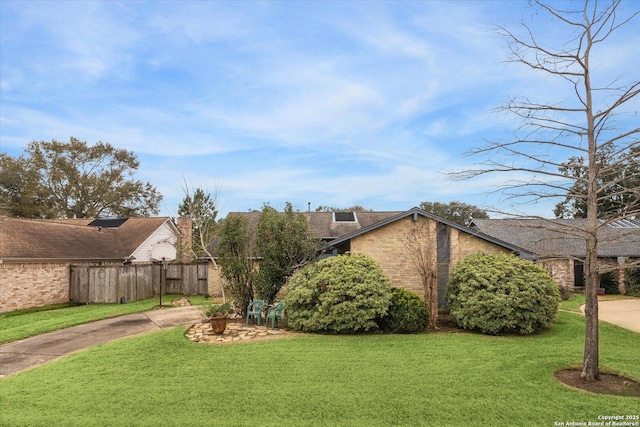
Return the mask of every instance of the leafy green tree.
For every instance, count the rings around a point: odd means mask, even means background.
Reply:
[[[421,203],[419,207],[423,210],[439,217],[464,226],[468,226],[473,219],[488,219],[489,217],[486,211],[474,205],[469,204],[457,201],[453,201],[448,203],[434,202],[425,202],[427,201]]]
[[[36,217],[77,218],[108,216],[130,217],[135,216],[148,216],[157,214],[162,195],[150,184],[130,178],[139,167],[139,162],[133,152],[116,148],[108,143],[99,142],[92,146],[71,136],[68,143],[55,141],[33,141],[27,146],[24,156],[11,160],[3,155],[0,177],[2,203],[9,205],[9,214]],[[20,178],[26,185],[19,185]],[[32,206],[25,206],[29,202]]]
[[[294,211],[291,204],[287,203],[282,213],[267,205],[263,207],[257,226],[257,247],[260,258],[259,269],[256,274],[255,286],[257,294],[268,303],[274,303],[277,294],[290,276],[295,270],[315,258],[318,242],[310,232],[306,218],[302,213]]]
[[[253,287],[255,254],[248,222],[245,216],[230,214],[222,221],[220,230],[217,237],[217,249],[218,263],[221,268],[221,275],[236,305],[237,311],[244,316],[248,305],[253,299]]]
[[[51,217],[52,213],[47,194],[47,190],[38,185],[39,177],[38,171],[31,167],[24,156],[14,158],[4,153],[0,153],[0,211],[14,217],[35,218],[47,218]]]
[[[602,171],[597,178],[597,194],[598,218],[622,217],[627,212],[635,212],[640,204],[640,146],[632,146],[627,150],[619,150],[615,145],[604,145],[596,154],[598,168]],[[588,167],[583,156],[574,156],[558,168],[560,173],[574,178],[573,185],[569,188],[565,200],[557,204],[554,213],[557,218],[587,218],[587,189]]]

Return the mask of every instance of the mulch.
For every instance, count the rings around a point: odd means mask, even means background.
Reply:
[[[619,396],[636,397],[640,398],[640,383],[633,379],[613,373],[604,372],[600,371],[600,379],[596,381],[586,381],[581,378],[581,369],[565,369],[554,372],[554,375],[557,380],[570,387],[586,391],[593,393],[615,395]]]

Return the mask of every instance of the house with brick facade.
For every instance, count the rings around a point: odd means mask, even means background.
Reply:
[[[42,220],[0,217],[0,312],[59,303],[69,302],[70,271],[71,265],[120,265],[132,263],[150,263],[152,248],[163,241],[175,245],[179,237],[178,229],[168,217],[144,218]]]
[[[390,279],[393,286],[409,290],[424,298],[425,292],[421,276],[410,253],[413,246],[409,242],[416,242],[427,249],[427,257],[433,271],[437,271],[439,300],[439,305],[444,306],[444,291],[449,278],[449,271],[455,264],[468,255],[481,252],[490,254],[511,253],[524,258],[532,258],[532,254],[521,248],[496,238],[438,217],[418,208],[406,211],[378,212],[303,212],[309,224],[310,230],[321,242],[319,250],[323,257],[351,252],[364,254],[374,259]],[[247,217],[249,229],[255,229],[261,212],[230,213]]]
[[[475,219],[469,226],[477,231],[525,249],[534,255],[535,262],[547,270],[559,285],[568,289],[580,288],[584,286],[583,262],[586,256],[584,225],[585,219]],[[605,224],[598,229],[598,253],[599,265],[603,270],[614,271],[620,291],[624,294],[624,268],[616,268],[630,259],[640,259],[640,220],[621,220]]]

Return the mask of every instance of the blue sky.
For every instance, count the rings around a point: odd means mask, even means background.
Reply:
[[[509,137],[519,123],[491,111],[513,96],[534,96],[540,99],[559,93],[554,81],[507,62],[507,43],[492,31],[492,24],[516,28],[523,20],[550,39],[565,40],[543,15],[535,15],[525,1],[373,1],[311,1],[261,2],[247,1],[81,2],[0,0],[0,151],[19,156],[29,141],[76,138],[92,143],[101,140],[135,152],[141,163],[136,178],[152,183],[163,195],[161,215],[176,215],[185,180],[191,187],[220,188],[220,213],[260,208],[264,202],[281,209],[287,200],[300,210],[321,205],[344,207],[357,204],[376,210],[407,210],[423,201],[459,201],[506,210],[516,209],[491,192],[505,177],[491,176],[466,182],[451,182],[442,173],[467,167],[475,161],[463,154],[486,141]],[[596,78],[608,79],[623,74],[640,75],[640,33],[637,22],[623,29],[594,65]],[[555,200],[520,208],[528,213],[551,216]],[[638,6],[628,1],[624,13]]]

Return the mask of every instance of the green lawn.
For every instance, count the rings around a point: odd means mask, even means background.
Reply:
[[[580,313],[580,306],[585,304],[585,294],[575,294],[567,300],[561,302],[560,308],[565,310]],[[637,299],[637,297],[628,296],[624,295],[604,295],[598,297],[598,302],[607,301],[618,300],[633,299]]]
[[[132,426],[238,426],[242,425],[331,426],[553,426],[555,422],[596,422],[598,415],[640,414],[640,399],[595,395],[567,388],[554,380],[552,374],[557,369],[580,364],[583,350],[584,319],[576,314],[560,312],[558,323],[549,331],[533,336],[491,337],[468,333],[450,333],[407,335],[324,336],[312,335],[288,339],[219,346],[192,343],[185,339],[183,327],[108,343],[29,371],[0,380],[0,426]],[[608,324],[601,324],[601,366],[640,379],[640,335]]]
[[[59,308],[55,306],[4,313],[0,313],[0,344],[17,340],[64,328],[89,322],[123,315],[151,310],[158,306],[159,298],[155,298],[122,304],[93,304]],[[178,295],[163,295],[163,306],[170,306],[172,300],[178,297]]]
[[[580,306],[585,304],[585,294],[574,294],[567,300],[561,301],[560,307],[561,309],[575,312],[580,313]]]

